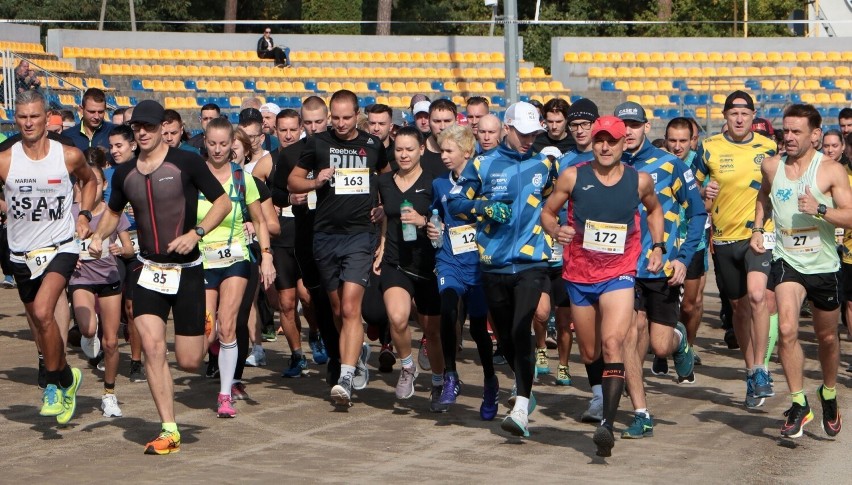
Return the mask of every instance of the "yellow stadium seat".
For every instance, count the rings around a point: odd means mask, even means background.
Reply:
[[[607,56],[607,54],[603,52],[594,52],[592,55],[592,62],[596,62],[601,63],[606,62],[608,61]]]
[[[721,66],[717,68],[716,69],[716,76],[721,77],[726,77],[737,76],[734,72],[730,67],[726,66]]]
[[[708,55],[708,61],[711,62],[721,62],[725,59],[723,59],[723,54],[719,52],[709,52]]]
[[[541,92],[550,90],[550,87],[548,82],[544,81],[536,81],[535,84],[535,90]]]
[[[694,58],[693,53],[689,52],[681,52],[679,53],[678,54],[678,61],[681,62],[690,63],[694,62]]]
[[[812,59],[811,53],[807,51],[799,51],[801,52],[796,52],[796,60],[800,62],[810,62]]]
[[[578,62],[578,56],[576,52],[565,52],[563,56],[563,61],[566,62],[574,63]],[[70,57],[68,56],[63,56],[66,57]]]
[[[174,109],[176,108],[176,104],[175,99],[176,98],[168,96],[164,98],[164,107],[167,109]]]
[[[715,77],[717,74],[715,67],[705,67],[698,70],[699,74],[698,76],[690,76],[693,77]],[[691,68],[687,71],[692,74],[696,72],[692,69],[699,69],[697,68]]]
[[[830,104],[831,102],[831,98],[829,94],[828,93],[820,92],[822,93],[817,93],[815,97],[815,103],[820,104]]]
[[[627,101],[637,103],[641,103],[641,96],[637,95],[628,95],[626,99]]]
[[[687,69],[687,77],[698,78],[702,77],[703,76],[702,69],[697,67],[691,67]],[[715,73],[715,69],[713,72]]]
[[[607,66],[603,68],[602,75],[601,77],[607,78],[609,79],[618,77],[617,76],[617,72],[616,68],[609,66]]]
[[[640,104],[646,107],[653,106],[655,103],[655,97],[652,95],[646,94],[644,94],[640,96]]]
[[[659,106],[666,106],[671,104],[669,97],[666,95],[659,94],[654,96],[654,103],[652,104]]]
[[[343,83],[342,83],[338,81],[333,81],[328,83],[328,91],[331,92],[335,92],[344,89]]]
[[[106,64],[100,64],[100,66],[99,71],[101,75],[109,75],[113,74],[115,66],[116,65]]]
[[[627,78],[631,77],[631,72],[629,67],[624,66],[620,66],[616,68],[616,70],[615,77],[620,78]]]
[[[747,76],[750,77],[754,77],[761,76],[761,68],[754,66],[748,66],[745,70],[745,75],[738,75],[735,70],[732,74],[737,77],[743,77]]]
[[[814,94],[805,92],[806,93],[801,93],[800,96],[802,103],[810,104],[814,104],[816,100]]]
[[[620,52],[621,62],[624,62],[629,63],[636,62],[636,54],[633,52],[622,52],[621,54]]]
[[[790,90],[790,83],[786,80],[777,80],[775,84],[775,89],[778,90]]]
[[[686,68],[682,67],[676,67],[674,68],[673,69],[673,77],[679,78],[683,78],[688,77],[688,72]]]
[[[831,62],[838,62],[842,60],[842,57],[840,52],[836,51],[830,51],[825,53],[826,57],[825,60]]]
[[[779,52],[775,51],[771,51],[766,53],[766,61],[769,62],[781,62],[782,60],[782,54]]]
[[[805,75],[809,77],[819,77],[821,74],[820,68],[816,66],[809,66],[805,68]]]
[[[593,57],[592,53],[588,52],[581,52],[579,53],[578,54],[578,62],[584,62],[582,63],[592,62]]]
[[[641,67],[634,67],[630,68],[630,77],[637,78],[641,78],[646,76],[645,68]]]
[[[809,90],[818,90],[822,89],[821,84],[820,86],[819,80],[815,79],[808,79],[804,81],[804,89]]]
[[[588,77],[591,78],[599,78],[604,77],[603,73],[603,69],[600,67],[594,66],[590,66],[588,70]]]
[[[505,58],[503,52],[491,52],[490,55],[490,61],[493,62],[498,62],[502,63],[505,62]]]
[[[629,89],[629,83],[626,81],[616,81],[615,83],[615,87],[617,90],[624,91],[628,91]]]
[[[670,92],[674,91],[673,83],[669,80],[659,80],[661,81],[657,81],[659,91],[664,92]]]
[[[631,70],[631,73],[636,77],[644,77],[656,79],[656,78],[660,77],[660,70],[656,67],[650,66],[643,69],[644,72],[640,71],[635,71],[635,72]]]
[[[605,54],[606,58],[606,62],[611,63],[617,63],[622,62],[622,57],[620,52],[609,52]]]
[[[521,91],[523,91],[529,93],[536,91],[535,82],[531,81],[523,81],[521,84]]]
[[[777,66],[775,69],[776,75],[781,76],[789,76],[793,73],[792,72],[791,68],[787,66]]]
[[[796,66],[791,69],[791,74],[795,77],[805,77],[806,75],[806,70],[800,66]]]
[[[679,54],[676,52],[668,51],[663,54],[663,61],[666,62],[678,62],[679,60]]]
[[[652,62],[663,62],[665,59],[665,55],[661,52],[651,52],[649,55],[649,61]]]
[[[409,52],[400,52],[397,54],[398,58],[398,62],[406,63],[411,62],[411,53]]]
[[[835,67],[835,72],[837,76],[846,77],[850,77],[848,76],[852,75],[852,70],[847,66],[844,65],[840,65]]]
[[[529,78],[533,77],[531,75],[531,71],[529,68],[525,67],[520,67],[518,73],[519,71],[519,77],[522,79]]]
[[[488,79],[492,77],[491,74],[491,69],[489,68],[482,67],[476,69],[476,76],[477,78]]]
[[[738,57],[736,52],[727,51],[722,53],[722,62],[728,62],[732,63],[734,62],[738,62]]]
[[[641,81],[636,80],[632,80],[628,82],[630,92],[631,91],[642,91],[643,89],[643,82]]]
[[[823,77],[830,77],[832,78],[836,76],[836,71],[834,67],[830,66],[823,66],[819,68],[820,76]]]
[[[825,52],[823,51],[813,51],[809,53],[810,55],[810,60],[813,62],[822,62],[827,60],[827,56]]]
[[[706,52],[696,52],[692,54],[693,62],[708,62],[708,56]]]
[[[658,85],[656,81],[651,80],[647,80],[642,82],[642,90],[645,91],[657,91],[658,89]]]
[[[774,67],[770,66],[764,66],[760,68],[759,69],[759,75],[764,76],[773,76],[777,75],[776,70]]]
[[[645,52],[637,52],[635,55],[635,61],[639,63],[646,63],[651,61],[649,53]]]
[[[830,94],[830,103],[844,105],[847,103],[845,95],[842,93],[835,92]],[[841,89],[849,89],[849,82],[844,79],[845,83],[846,87]]]
[[[736,58],[735,62],[740,62],[744,63],[753,62],[753,56],[751,52],[744,51],[740,51],[736,53]]]
[[[387,67],[389,68],[385,68],[385,76],[391,78],[396,78],[400,77],[400,72],[399,68],[395,67]]]
[[[165,91],[164,85],[163,81],[158,79],[159,80],[153,80],[152,82],[151,89],[154,91],[158,92]]]
[[[753,52],[755,53],[751,53],[751,61],[754,62],[766,62],[767,60],[767,54],[764,52]]]
[[[674,77],[674,71],[672,67],[667,66],[663,66],[659,68],[659,77],[665,78],[669,78]]]

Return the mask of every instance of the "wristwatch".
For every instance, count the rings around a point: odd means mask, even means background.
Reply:
[[[824,204],[819,204],[817,208],[817,213],[820,217],[824,217],[826,214],[827,210],[827,206]]]
[[[199,226],[196,226],[194,230],[196,234],[197,235],[201,238],[203,238],[206,233],[206,232],[203,227]]]
[[[92,220],[92,216],[93,218],[91,211],[87,210],[80,210],[78,214],[84,216],[90,223]]]
[[[658,248],[662,249],[661,250],[662,254],[666,254],[667,252],[664,242],[658,242],[653,244],[651,248],[652,250]]]

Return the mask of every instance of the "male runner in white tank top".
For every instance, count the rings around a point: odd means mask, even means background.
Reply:
[[[11,264],[21,300],[36,329],[35,337],[43,353],[47,376],[40,415],[55,417],[60,425],[71,421],[76,407],[76,394],[82,379],[81,371],[68,365],[60,332],[54,312],[57,301],[67,285],[79,257],[79,246],[74,236],[84,239],[90,235],[88,224],[94,202],[97,181],[78,148],[64,146],[46,137],[47,116],[45,99],[39,92],[29,91],[17,95],[15,121],[23,137],[11,149],[0,153],[0,177],[6,184],[5,194],[9,209],[8,234]],[[80,214],[75,220],[70,210],[73,199],[71,175],[81,182]]]

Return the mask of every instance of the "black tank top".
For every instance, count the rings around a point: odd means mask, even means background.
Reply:
[[[579,166],[577,170],[577,179],[572,195],[572,202],[574,219],[578,227],[584,227],[587,218],[600,222],[627,224],[628,232],[632,230],[640,200],[638,194],[638,172],[631,167],[625,166],[621,179],[614,186],[606,186],[595,176],[591,162]]]

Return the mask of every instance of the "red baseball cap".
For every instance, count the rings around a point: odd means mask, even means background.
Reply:
[[[624,123],[619,117],[608,115],[607,116],[603,116],[594,121],[591,128],[591,134],[592,138],[596,138],[599,133],[606,132],[614,138],[619,139],[623,138],[626,134],[626,128]]]

